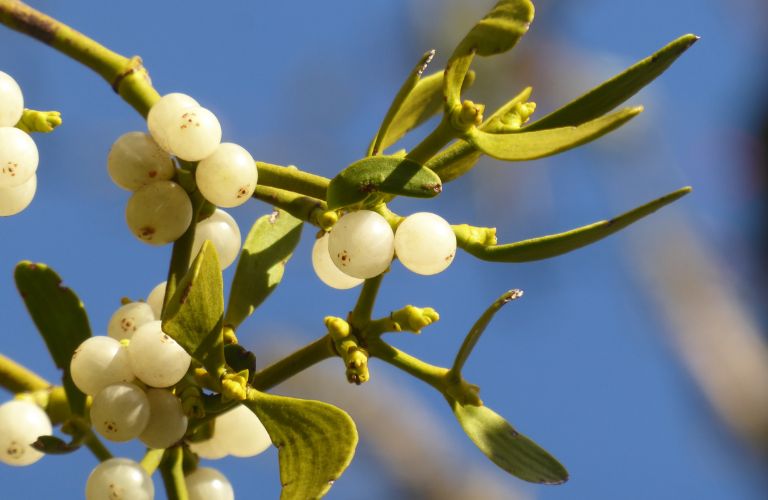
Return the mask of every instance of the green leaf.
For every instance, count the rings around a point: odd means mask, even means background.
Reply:
[[[357,431],[354,423],[347,413],[333,406],[323,402],[291,398],[264,393],[251,389],[244,404],[256,414],[267,430],[273,443],[278,449],[282,489],[281,500],[302,500],[319,498],[323,496],[351,462],[358,439]]]
[[[63,370],[63,383],[72,414],[83,415],[85,410],[85,395],[76,388],[69,373],[70,360],[77,347],[92,335],[87,315],[82,302],[73,291],[62,285],[62,280],[53,270],[44,264],[23,261],[16,266],[14,277],[20,294],[57,367]]]
[[[178,343],[194,358],[201,362],[211,375],[218,376],[223,372],[224,364],[222,323],[223,309],[223,281],[215,248],[211,242],[206,240],[187,273],[179,283],[173,295],[163,311],[162,329]]]
[[[538,131],[500,134],[494,134],[475,129],[471,129],[467,134],[466,139],[482,152],[497,159],[508,161],[520,161],[531,160],[556,154],[576,147],[596,139],[621,126],[642,112],[643,107],[634,107],[625,109],[610,115],[604,116],[575,127],[565,127]]]
[[[457,419],[465,432],[480,450],[498,466],[509,473],[525,481],[544,484],[560,484],[568,480],[568,472],[555,458],[529,438],[519,433],[502,417],[486,406],[462,405],[453,400],[448,400]]]
[[[269,296],[282,279],[285,267],[300,239],[302,226],[302,221],[282,210],[277,210],[271,214],[259,218],[252,227],[244,243],[231,287],[225,320],[225,324],[235,329]]]
[[[444,71],[439,71],[420,79],[398,110],[382,139],[379,151],[383,151],[394,144],[408,132],[426,121],[440,111],[444,104],[442,91]],[[470,70],[462,82],[461,92],[465,91],[472,86],[475,80],[475,72]]]
[[[527,31],[534,16],[534,6],[530,0],[500,0],[488,14],[473,27],[456,48],[446,67],[444,86],[445,101],[451,109],[459,104],[462,85],[474,55],[489,56],[505,52],[511,49]]]
[[[422,198],[434,197],[442,191],[442,184],[439,177],[429,169],[411,160],[396,156],[377,156],[364,158],[350,165],[332,179],[329,185],[327,195],[328,208],[334,210],[350,206],[363,201],[372,193],[382,193]]]
[[[530,131],[579,125],[602,115],[612,110],[634,95],[669,68],[673,62],[697,41],[699,37],[689,34],[677,39],[650,56],[638,62],[623,72],[615,76],[572,102],[535,122],[524,129]]]
[[[471,226],[453,226],[459,246],[469,253],[483,260],[497,262],[525,262],[551,258],[577,249],[596,242],[614,233],[647,216],[691,192],[691,187],[684,187],[609,220],[605,220],[565,232],[503,245],[482,245],[469,243]]]

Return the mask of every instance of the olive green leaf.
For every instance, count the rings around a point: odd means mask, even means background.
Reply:
[[[300,500],[321,498],[341,475],[353,458],[358,438],[355,424],[347,413],[329,404],[317,401],[297,399],[269,394],[250,389],[247,398],[243,403],[255,413],[263,424],[278,451],[282,489],[281,500]]]
[[[253,225],[243,245],[231,288],[225,319],[225,324],[235,329],[270,295],[282,279],[286,265],[299,241],[303,225],[302,221],[279,209],[270,214],[260,217]]]
[[[408,132],[426,121],[437,113],[441,111],[443,104],[443,96],[442,92],[444,72],[442,70],[425,77],[421,78],[402,103],[383,136],[378,135],[376,140],[380,140],[379,148],[373,154],[383,151],[394,144]],[[462,85],[461,92],[465,91],[472,86],[475,80],[475,72],[470,70],[464,79]]]
[[[465,432],[480,450],[498,466],[509,473],[525,481],[544,484],[560,484],[568,480],[568,472],[559,461],[530,439],[517,431],[502,417],[486,406],[463,405],[449,398],[448,401],[457,419]]]
[[[475,25],[458,45],[450,59],[446,67],[443,92],[449,110],[457,106],[460,102],[460,96],[462,85],[474,55],[489,56],[505,52],[511,49],[527,31],[534,17],[534,6],[530,0],[500,0],[486,16]]]
[[[82,302],[72,290],[62,285],[62,281],[55,271],[44,264],[22,261],[16,266],[14,275],[17,287],[22,298],[57,367],[63,370],[63,383],[72,414],[83,415],[85,410],[85,395],[75,387],[69,372],[70,360],[77,347],[92,335],[88,318]]]
[[[218,377],[224,370],[222,319],[224,307],[223,302],[223,280],[215,248],[210,241],[206,240],[186,274],[179,283],[173,295],[167,303],[163,314],[162,327],[163,331],[170,336],[194,358],[201,362],[211,375]]]
[[[327,193],[328,208],[334,210],[350,206],[363,201],[372,193],[382,193],[422,198],[434,197],[442,191],[442,184],[439,177],[429,169],[411,160],[396,156],[377,156],[364,158],[350,165],[331,180]]]
[[[472,227],[464,225],[458,226],[453,226],[458,245],[472,255],[483,260],[497,262],[525,262],[551,258],[569,252],[596,242],[614,233],[647,216],[691,192],[691,187],[684,187],[609,220],[598,221],[592,224],[561,233],[531,239],[504,245],[484,245],[471,242]]]
[[[672,63],[700,38],[695,35],[689,34],[678,38],[650,56],[642,60],[570,103],[526,127],[530,131],[579,125],[607,113],[631,97],[670,67]]]
[[[496,134],[489,133],[476,129],[470,129],[465,138],[477,149],[488,155],[501,160],[510,161],[520,161],[536,159],[556,154],[576,147],[596,139],[621,126],[643,111],[643,107],[634,107],[604,116],[575,127],[564,127],[531,132]]]

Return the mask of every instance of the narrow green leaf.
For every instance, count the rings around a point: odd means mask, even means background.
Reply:
[[[382,193],[422,198],[434,197],[442,191],[442,184],[439,177],[429,169],[411,160],[396,156],[378,156],[364,158],[350,165],[332,179],[329,185],[327,195],[328,208],[334,210],[350,206],[363,201],[372,193]]]
[[[642,112],[642,107],[629,108],[596,119],[575,127],[565,127],[538,131],[500,134],[493,134],[474,129],[470,130],[465,138],[478,149],[488,155],[501,160],[510,161],[520,161],[531,160],[556,154],[576,147],[596,139],[621,126]]]
[[[206,240],[187,273],[179,283],[175,292],[164,309],[162,324],[163,331],[173,338],[194,358],[201,362],[212,375],[217,376],[222,372],[224,365],[222,322],[223,310],[223,281],[215,248],[211,242]]]
[[[700,38],[695,35],[689,34],[678,38],[655,53],[639,62],[568,104],[526,127],[530,131],[579,125],[607,113],[634,95],[669,68],[673,62]]]
[[[352,461],[358,439],[357,431],[354,423],[347,413],[333,406],[323,402],[291,398],[264,393],[251,389],[244,404],[256,414],[267,430],[273,443],[278,449],[282,489],[281,500],[302,500],[320,498],[326,493]]]
[[[57,367],[63,370],[63,383],[72,414],[83,415],[85,410],[85,395],[76,388],[69,373],[70,360],[77,347],[92,335],[87,314],[81,301],[72,290],[62,285],[62,280],[53,270],[44,264],[23,261],[16,266],[14,277],[20,294]]]
[[[445,101],[451,109],[459,104],[462,85],[474,55],[489,56],[505,52],[511,49],[528,30],[534,16],[534,6],[530,0],[500,0],[486,16],[475,25],[458,45],[446,66],[444,89]]]
[[[519,298],[523,295],[523,291],[518,289],[514,289],[506,292],[492,303],[480,317],[469,331],[458,352],[451,370],[452,374],[460,378],[462,368],[464,364],[469,357],[476,344],[495,315],[503,306],[510,302]]]
[[[279,210],[259,218],[252,227],[244,243],[231,287],[225,320],[225,324],[235,329],[267,298],[282,280],[285,267],[300,239],[303,222],[283,210]]]
[[[383,151],[394,144],[408,132],[420,125],[442,110],[444,102],[442,92],[444,71],[439,71],[420,79],[401,106],[388,128],[386,133],[382,139],[379,151]],[[472,86],[475,80],[475,72],[470,70],[461,84],[461,92],[465,91]]]
[[[529,438],[519,433],[502,417],[486,406],[462,405],[451,399],[448,400],[457,419],[465,432],[480,450],[498,466],[509,473],[528,482],[544,484],[560,484],[568,480],[568,472],[559,461]]]
[[[522,241],[510,244],[487,246],[468,243],[468,226],[454,226],[458,244],[467,252],[483,260],[497,262],[525,262],[551,258],[577,249],[596,242],[614,233],[647,216],[691,192],[691,187],[684,187],[623,214],[609,220],[605,220],[565,232]]]

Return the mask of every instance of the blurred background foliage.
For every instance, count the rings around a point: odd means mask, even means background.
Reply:
[[[478,79],[469,96],[493,108],[531,84],[540,117],[688,31],[703,37],[665,74],[631,102],[645,104],[645,113],[622,129],[590,145],[556,157],[519,165],[487,160],[432,200],[397,200],[392,208],[403,214],[424,210],[437,212],[452,222],[497,227],[501,242],[561,231],[611,216],[684,185],[693,185],[694,194],[605,242],[553,260],[521,265],[483,264],[462,253],[446,273],[425,279],[395,265],[385,280],[376,311],[380,316],[409,303],[437,308],[443,319],[418,337],[403,334],[394,344],[433,363],[448,364],[475,317],[500,293],[515,286],[527,295],[497,316],[464,371],[469,380],[482,386],[483,400],[561,459],[572,474],[566,486],[536,487],[513,479],[494,467],[465,437],[439,394],[378,362],[372,363],[370,384],[349,387],[340,361],[331,359],[275,391],[327,400],[347,409],[358,422],[362,438],[355,461],[328,498],[494,499],[499,498],[758,499],[768,493],[768,391],[767,280],[768,46],[764,24],[768,9],[762,0],[681,0],[540,2],[532,29],[512,53],[477,62]],[[187,92],[221,118],[225,140],[243,144],[258,160],[293,165],[328,176],[362,156],[399,84],[425,49],[438,49],[433,69],[442,65],[461,36],[493,3],[455,0],[389,0],[273,3],[141,2],[29,2],[119,52],[142,55],[159,92]],[[142,298],[164,277],[170,249],[142,246],[126,229],[122,212],[128,196],[110,183],[104,163],[111,143],[124,132],[143,129],[145,124],[94,75],[39,43],[0,28],[0,68],[18,79],[30,107],[61,110],[65,124],[53,134],[36,138],[41,156],[38,196],[20,216],[0,220],[0,350],[51,379],[58,377],[12,285],[12,267],[22,258],[50,263],[85,302],[94,332],[102,334],[121,297]],[[329,290],[311,273],[310,252],[314,231],[307,229],[279,290],[241,329],[240,338],[264,363],[321,334],[324,315],[345,315],[357,293]],[[65,457],[52,456],[26,469],[0,468],[0,481],[8,498],[80,498],[94,458],[83,452]],[[231,479],[240,497],[276,497],[279,490],[275,450],[251,460],[227,459],[216,463]],[[270,207],[254,202],[233,211],[243,231]],[[115,445],[116,454],[140,457],[138,445]]]

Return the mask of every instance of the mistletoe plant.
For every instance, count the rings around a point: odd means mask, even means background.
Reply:
[[[505,292],[476,320],[449,367],[433,366],[392,346],[385,338],[386,332],[418,332],[440,318],[435,310],[407,305],[382,318],[372,317],[376,295],[395,254],[406,268],[422,275],[440,272],[450,264],[457,248],[488,262],[515,263],[554,257],[601,240],[690,192],[688,186],[613,218],[561,233],[499,245],[494,228],[449,223],[435,214],[419,213],[404,218],[387,208],[394,196],[437,197],[445,184],[469,172],[483,155],[511,162],[533,160],[572,149],[613,131],[641,113],[641,106],[612,111],[662,73],[698,38],[685,35],[560,109],[529,123],[535,107],[528,87],[490,115],[482,104],[461,98],[476,76],[470,68],[474,58],[496,56],[513,48],[529,28],[535,12],[531,0],[502,0],[460,40],[444,69],[425,76],[434,51],[422,56],[400,88],[364,156],[329,179],[299,169],[256,161],[240,146],[221,142],[221,128],[215,116],[188,95],[173,93],[161,97],[152,85],[139,57],[125,58],[71,28],[16,0],[0,0],[0,22],[39,40],[97,72],[136,111],[147,118],[149,133],[131,132],[117,140],[107,160],[114,183],[133,192],[126,209],[128,225],[137,238],[149,244],[174,244],[166,283],[158,285],[146,302],[127,302],[112,316],[106,337],[93,337],[81,301],[47,265],[21,261],[14,270],[17,287],[57,366],[63,371],[62,383],[56,386],[0,355],[0,384],[17,397],[0,408],[0,459],[14,466],[32,463],[46,453],[70,453],[84,445],[102,461],[89,476],[87,498],[153,498],[151,475],[159,468],[169,498],[232,498],[231,486],[219,471],[198,466],[200,457],[251,456],[274,444],[278,450],[283,499],[322,497],[351,462],[358,439],[354,422],[344,411],[329,404],[271,394],[270,388],[327,358],[341,358],[348,381],[360,385],[369,380],[369,359],[379,358],[439,390],[470,440],[500,468],[528,482],[562,484],[569,476],[561,463],[480,401],[479,387],[463,378],[462,369],[489,322],[501,307],[523,294],[518,289]],[[362,285],[355,308],[346,315],[325,317],[326,335],[269,366],[256,370],[255,355],[237,343],[237,329],[278,286],[306,223],[320,228],[311,259],[321,280],[338,289]],[[61,123],[58,113],[24,110],[21,91],[10,76],[2,74],[0,88],[0,209],[5,216],[22,210],[35,194],[37,152],[29,133],[50,131]],[[257,219],[242,244],[236,222],[219,207],[234,207],[252,198],[275,207],[273,214]],[[112,457],[97,435],[113,441],[140,439],[149,449],[141,462]],[[411,151],[387,152],[406,134],[437,113],[443,118]],[[221,269],[237,259],[237,268],[225,303]],[[68,439],[51,435],[55,424]]]

